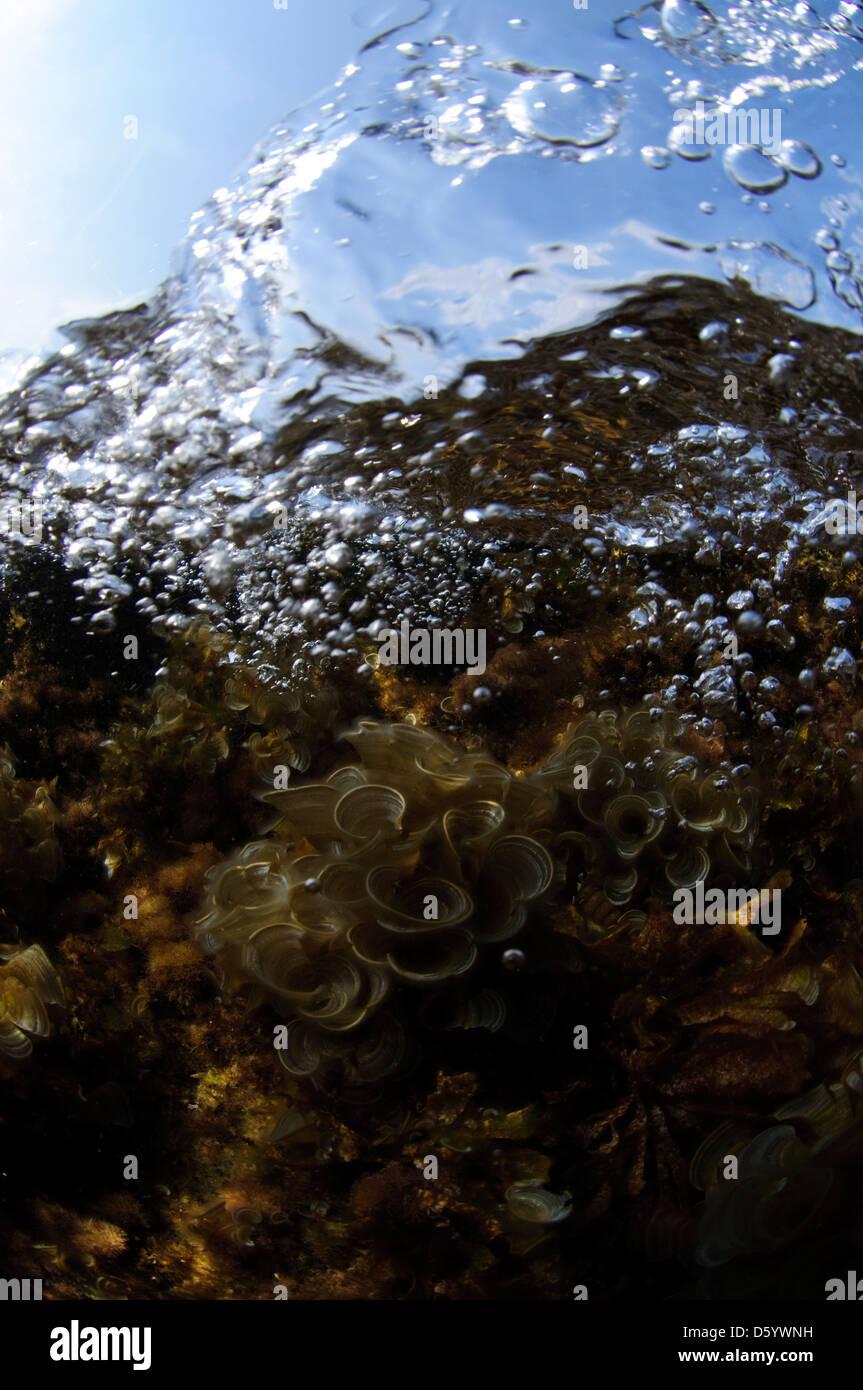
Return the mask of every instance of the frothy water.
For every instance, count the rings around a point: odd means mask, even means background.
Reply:
[[[40,543],[58,552],[76,578],[82,630],[111,631],[121,605],[134,603],[140,618],[178,623],[199,612],[236,629],[252,650],[295,652],[303,665],[333,658],[361,665],[380,626],[403,616],[423,623],[479,611],[492,630],[511,631],[546,583],[552,558],[575,556],[587,583],[601,586],[608,546],[635,554],[686,553],[709,570],[726,554],[767,554],[774,583],[797,547],[824,537],[828,500],[855,486],[862,260],[857,142],[863,12],[858,5],[706,4],[669,0],[632,11],[543,0],[521,15],[495,4],[382,5],[380,31],[324,97],[273,128],[239,176],[195,214],[171,276],[145,306],[66,326],[67,347],[23,368],[4,358],[7,393],[0,403],[3,508],[39,504],[41,534],[10,530],[2,542],[7,570]]]

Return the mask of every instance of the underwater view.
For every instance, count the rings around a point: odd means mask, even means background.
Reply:
[[[372,31],[323,93],[277,122],[193,217],[166,276],[143,302],[67,322],[43,351],[2,353],[0,381],[0,1289],[14,1301],[577,1302],[853,1301],[863,1296],[863,713],[858,676],[863,630],[863,5],[665,0],[626,10],[625,0],[387,0],[363,14]]]

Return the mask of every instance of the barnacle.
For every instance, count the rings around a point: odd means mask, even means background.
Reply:
[[[177,764],[211,773],[231,753],[231,733],[248,725],[265,726],[266,733],[253,733],[247,741],[255,761],[269,766],[279,762],[303,771],[309,762],[308,746],[300,731],[307,734],[312,726],[309,717],[301,708],[299,697],[278,680],[278,672],[264,670],[258,672],[242,662],[227,636],[198,621],[174,637],[170,655],[151,694],[149,708],[142,713],[150,722],[146,728],[135,725],[125,732],[125,744],[116,738],[106,745],[115,752],[137,757],[138,763],[161,754]]]
[[[274,840],[247,845],[209,873],[210,909],[194,930],[203,949],[218,952],[224,978],[255,981],[292,1021],[283,1060],[293,1073],[320,1077],[338,1062],[350,1084],[374,1083],[403,1070],[417,1054],[405,1026],[406,1010],[396,996],[418,991],[428,1019],[431,990],[469,974],[483,948],[509,939],[523,927],[530,905],[547,891],[554,875],[550,852],[526,831],[548,816],[554,800],[540,784],[523,782],[484,756],[459,753],[435,734],[411,726],[362,724],[348,736],[363,759],[359,765],[337,769],[326,782],[266,794],[279,815],[277,833],[301,839],[295,848]],[[442,1027],[501,1027],[505,1007],[499,995],[487,991],[465,1001],[461,996]]]
[[[312,714],[278,669],[261,666],[253,670],[226,636],[198,621],[171,635],[169,648],[156,684],[144,701],[127,701],[123,718],[104,742],[99,811],[110,832],[99,845],[110,875],[125,862],[145,858],[155,838],[173,833],[176,838],[195,841],[215,836],[214,818],[229,819],[236,814],[242,824],[248,809],[260,810],[254,797],[266,788],[286,784],[290,775],[308,770],[311,745],[331,718],[331,698],[325,691],[315,700]],[[238,805],[236,795],[220,802],[213,789],[230,780],[235,794],[239,786],[250,804]]]
[[[51,880],[57,877],[62,865],[62,855],[53,830],[60,816],[52,798],[53,785],[23,783],[16,780],[14,759],[9,750],[0,747],[0,820],[3,828],[0,837],[0,868],[4,881],[8,878],[15,882],[30,875]]]
[[[537,1224],[555,1224],[565,1220],[570,1214],[572,1204],[569,1192],[558,1195],[549,1191],[541,1181],[536,1179],[525,1179],[513,1183],[507,1190],[505,1197],[510,1213],[520,1221]]]
[[[622,907],[633,899],[641,872],[651,873],[654,890],[667,899],[677,887],[691,887],[712,872],[734,874],[746,865],[758,826],[759,803],[755,789],[741,785],[729,767],[704,772],[697,759],[677,746],[685,727],[677,715],[641,709],[621,716],[610,710],[581,720],[562,749],[553,755],[539,775],[572,803],[574,794],[579,829],[561,838],[603,887],[608,900]],[[587,784],[573,792],[574,769],[583,768]]]
[[[413,725],[361,722],[346,735],[360,761],[338,768],[324,781],[271,792],[264,797],[278,814],[273,837],[238,849],[207,874],[208,909],[192,930],[201,949],[215,956],[226,986],[255,985],[290,1022],[281,1060],[294,1073],[355,1088],[403,1073],[417,1058],[422,1028],[502,1028],[509,1008],[504,987],[490,988],[480,968],[524,929],[535,905],[569,890],[589,905],[601,889],[606,904],[620,906],[631,900],[638,887],[666,892],[744,857],[754,837],[758,807],[753,794],[737,785],[729,769],[704,773],[696,760],[673,745],[683,726],[668,714],[658,722],[645,711],[584,717],[544,767],[520,777],[482,752],[459,750],[434,732]],[[576,914],[587,942],[601,935],[608,915],[591,908],[589,920]],[[638,930],[644,914],[625,913],[622,929]],[[587,784],[575,790],[574,768],[587,767]]]
[[[843,1179],[855,1186],[861,1151],[861,1051],[851,1056],[838,1079],[821,1083],[774,1111],[774,1124],[754,1134],[743,1122],[726,1122],[707,1136],[692,1159],[691,1183],[705,1193],[695,1237],[695,1253],[699,1264],[709,1269],[737,1258],[784,1249],[825,1227],[843,1208]],[[737,1158],[737,1180],[724,1181],[729,1154]]]
[[[824,1290],[818,1279],[819,1251],[832,1267],[832,1250],[854,1235],[846,1215],[856,1195],[863,1140],[863,1054],[858,1046],[825,1079],[773,1109],[767,1125],[750,1114],[726,1120],[708,1133],[691,1158],[689,1174],[692,1187],[704,1195],[698,1206],[684,1214],[671,1207],[656,1207],[644,1231],[650,1259],[693,1258],[701,1271],[698,1296],[723,1297],[739,1290],[745,1277],[750,1297],[776,1288],[775,1254],[783,1251],[783,1296],[810,1297]],[[804,1003],[813,1004],[816,988],[812,970],[799,969],[790,977]]]
[[[28,1056],[32,1050],[31,1037],[48,1037],[51,1030],[49,1010],[53,1007],[63,1007],[65,1002],[62,986],[58,976],[41,947],[35,944],[26,949],[14,945],[0,947],[0,956],[5,962],[0,968],[0,1053],[15,1060]]]

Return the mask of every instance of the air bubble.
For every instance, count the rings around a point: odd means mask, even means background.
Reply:
[[[815,299],[815,280],[811,269],[771,243],[740,242],[730,241],[719,246],[720,263],[724,274],[731,281],[740,278],[749,283],[756,292],[792,308],[803,309],[810,307]]]
[[[716,21],[708,8],[694,0],[664,0],[660,13],[662,28],[668,36],[675,39],[689,40],[702,36]]]
[[[789,139],[783,141],[780,146],[776,157],[783,168],[801,178],[810,179],[817,177],[823,168],[817,155],[809,146],[798,140]]]
[[[673,126],[667,140],[668,147],[685,159],[692,161],[701,161],[710,158],[712,152],[711,147],[704,143],[699,143],[691,138],[693,133],[684,121]]]
[[[670,151],[665,147],[661,146],[643,146],[640,152],[643,160],[649,167],[656,169],[664,169],[668,167],[671,161]]]
[[[515,130],[524,137],[540,139],[550,144],[588,148],[604,144],[617,132],[619,121],[616,101],[586,78],[567,71],[545,79],[531,78],[521,83],[504,102],[503,111]]]
[[[523,951],[516,949],[509,949],[502,953],[501,962],[506,969],[512,971],[518,971],[522,969],[526,963],[526,957]]]
[[[739,186],[755,193],[771,192],[783,186],[787,181],[787,172],[776,160],[757,147],[742,145],[732,145],[726,152],[723,159],[723,165],[727,173]]]

